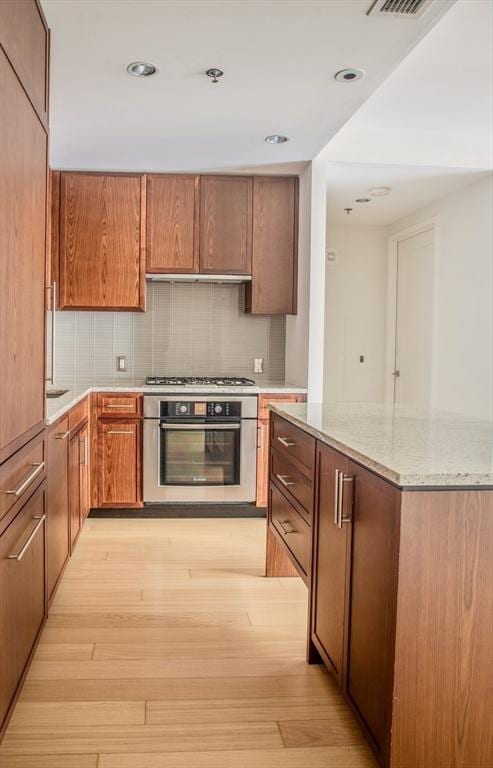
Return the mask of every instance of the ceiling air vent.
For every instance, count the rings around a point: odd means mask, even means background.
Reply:
[[[375,0],[366,15],[392,16],[400,18],[415,18],[423,14],[433,0]]]

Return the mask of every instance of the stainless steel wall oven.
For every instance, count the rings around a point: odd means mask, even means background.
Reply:
[[[206,502],[210,503],[253,502],[256,496],[256,460],[257,396],[208,396],[184,394],[182,395],[149,395],[144,397],[144,502]]]

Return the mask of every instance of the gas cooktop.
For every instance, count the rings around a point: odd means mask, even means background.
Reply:
[[[226,387],[243,386],[251,386],[256,385],[254,381],[245,377],[227,376],[215,376],[211,377],[203,376],[196,377],[190,376],[153,376],[145,378],[145,385],[162,386],[222,386]]]

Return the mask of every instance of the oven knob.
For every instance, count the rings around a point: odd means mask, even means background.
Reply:
[[[179,412],[183,414],[186,414],[187,412],[187,406],[183,404],[179,406]]]
[[[215,413],[219,414],[221,413],[223,409],[221,405],[220,404],[216,404],[214,408]]]

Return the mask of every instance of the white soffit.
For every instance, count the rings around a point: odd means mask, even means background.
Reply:
[[[416,20],[366,16],[372,0],[141,0],[41,0],[52,34],[51,77],[51,162],[54,167],[70,168],[175,170],[180,171],[297,162],[312,159],[364,101],[453,4],[453,0],[434,0],[427,11]],[[159,75],[147,79],[128,76],[125,66],[138,59],[158,65]],[[349,84],[334,81],[336,71],[353,65],[366,71],[365,79]],[[264,143],[265,136],[279,132],[291,138],[286,144],[275,146]],[[226,73],[216,85],[203,74],[208,67],[220,67]]]
[[[493,2],[489,0],[459,0],[451,9],[333,138],[324,150],[324,158],[337,161],[410,164],[478,168],[493,168]]]

